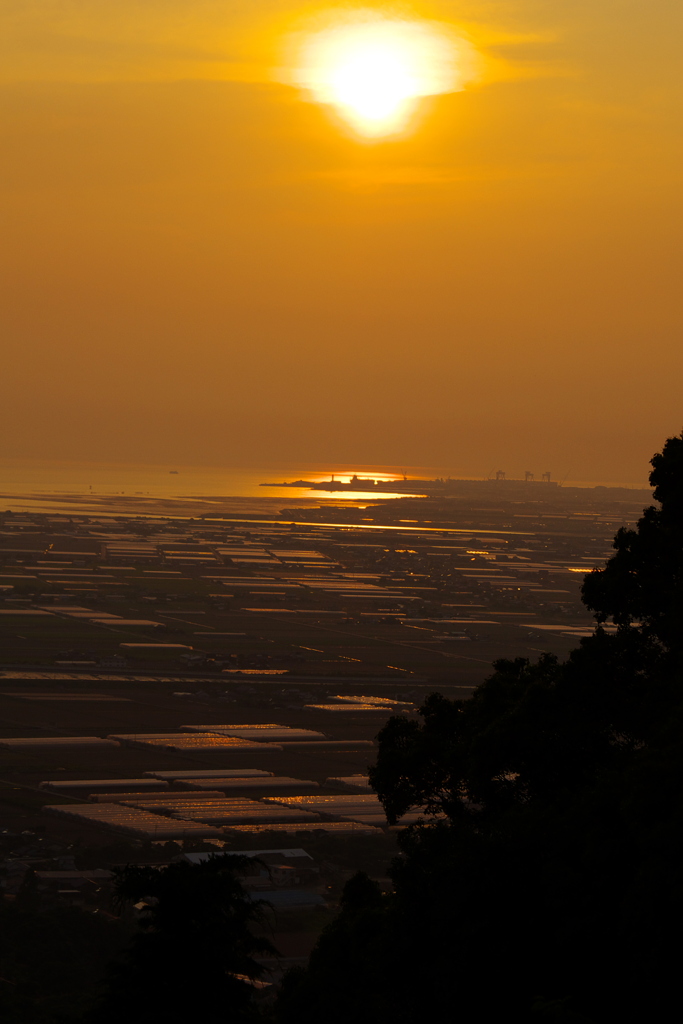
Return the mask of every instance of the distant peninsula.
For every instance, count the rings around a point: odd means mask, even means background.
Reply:
[[[565,487],[557,481],[550,480],[550,473],[544,473],[542,479],[535,479],[532,473],[525,474],[525,479],[509,479],[500,471],[490,479],[462,479],[446,478],[426,479],[405,477],[390,480],[361,477],[355,474],[347,480],[337,480],[333,474],[328,481],[302,480],[260,483],[262,487],[306,489],[321,492],[357,492],[425,497],[454,496],[466,494],[490,497],[534,496],[539,498],[562,488],[564,492],[578,491],[584,494],[589,491],[608,492],[615,498],[622,496],[633,498],[641,494],[646,501],[651,498],[651,490],[644,488],[615,487],[600,485],[592,487]]]

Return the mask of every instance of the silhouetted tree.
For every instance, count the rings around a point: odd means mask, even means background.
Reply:
[[[249,926],[261,920],[265,903],[251,899],[235,873],[249,861],[247,857],[217,855],[197,865],[181,861],[162,868],[128,866],[117,873],[115,892],[119,905],[145,903],[140,919],[141,928],[125,958],[112,969],[108,990],[92,1020],[99,1022],[186,1022],[198,1018],[210,1024],[253,1020],[257,1015],[252,1004],[254,989],[249,982],[260,978],[265,971],[254,957],[276,954],[269,940],[254,935]]]
[[[399,993],[391,983],[400,950],[395,948],[388,926],[390,898],[383,896],[378,885],[363,873],[358,873],[347,882],[343,892],[338,917],[324,932],[311,956],[309,969],[293,969],[285,977],[278,1002],[278,1018],[287,1024],[305,1024],[324,1021],[394,1021],[402,1019]]]
[[[128,938],[120,921],[75,907],[55,905],[42,906],[34,896],[30,882],[15,900],[0,899],[0,1020],[5,1024],[51,1024],[80,1020],[97,999],[107,963],[117,955]]]
[[[583,600],[596,614],[597,621],[603,622],[610,618],[619,626],[631,627],[638,622],[643,636],[651,638],[669,652],[674,652],[680,657],[683,645],[683,434],[667,440],[661,453],[656,454],[651,461],[653,468],[650,479],[659,508],[652,506],[645,510],[635,529],[619,529],[613,544],[617,552],[602,570],[595,570],[586,576],[583,588]]]
[[[424,820],[400,833],[401,855],[390,868],[395,893],[357,914],[343,906],[339,919],[321,938],[308,970],[288,980],[279,1003],[282,1021],[307,1024],[319,1017],[323,989],[338,993],[325,1017],[332,1024],[353,1017],[358,1024],[377,1019],[377,1006],[387,1005],[392,1020],[451,1019],[467,1023],[485,1020],[631,1022],[666,1018],[678,998],[678,975],[683,946],[678,925],[683,909],[683,692],[681,670],[683,638],[683,437],[670,439],[654,459],[651,479],[660,508],[647,508],[636,529],[617,533],[614,558],[586,578],[584,600],[596,614],[597,628],[563,664],[546,654],[534,665],[523,659],[495,662],[493,675],[466,701],[452,701],[433,693],[421,708],[422,723],[394,716],[380,733],[378,759],[369,776],[392,822],[412,807],[423,809]],[[358,962],[362,961],[343,992],[340,966]],[[601,627],[609,617],[619,626],[612,636]]]

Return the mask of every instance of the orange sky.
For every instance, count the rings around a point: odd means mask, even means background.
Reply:
[[[246,465],[276,460],[445,466],[455,474],[485,475],[494,464],[517,476],[527,468],[585,480],[643,481],[650,454],[683,425],[680,280],[681,132],[680,46],[683,6],[678,0],[445,0],[401,6],[403,14],[441,20],[465,35],[481,55],[483,71],[461,91],[427,100],[412,131],[372,143],[353,136],[332,112],[281,81],[287,33],[307,27],[312,12],[336,6],[267,0],[4,0],[0,12],[2,295],[2,456]]]

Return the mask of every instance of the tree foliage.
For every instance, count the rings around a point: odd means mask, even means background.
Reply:
[[[316,1019],[323,989],[341,993],[325,1015],[330,1024],[353,1016],[359,1024],[375,1020],[383,1001],[395,1021],[451,1018],[466,1023],[490,1019],[606,1022],[664,1018],[677,998],[678,964],[683,950],[676,926],[683,909],[683,696],[681,673],[683,590],[683,437],[671,438],[654,460],[651,479],[660,508],[648,507],[634,530],[620,530],[615,539],[615,556],[585,579],[584,600],[596,615],[596,631],[562,664],[547,654],[533,665],[524,659],[495,662],[492,676],[466,701],[452,701],[433,693],[421,707],[422,723],[394,716],[380,733],[378,759],[369,777],[393,823],[412,807],[424,811],[423,821],[401,832],[401,854],[392,865],[393,893],[357,908],[352,899],[317,946],[309,970],[290,979],[281,999],[281,1019],[306,1024]],[[356,969],[344,990],[338,966],[351,963]],[[619,628],[609,635],[602,626],[610,618]]]
[[[677,657],[678,665],[683,651],[683,546],[681,540],[683,529],[683,435],[667,439],[662,451],[653,457],[650,481],[654,488],[654,498],[661,504],[646,509],[636,528],[619,530],[614,541],[616,552],[604,569],[592,571],[585,579],[583,594],[586,605],[595,612],[599,623],[611,618],[618,626],[629,627],[638,622],[643,635],[651,638]]]
[[[79,1020],[97,1000],[107,963],[120,952],[128,937],[121,923],[101,915],[66,906],[37,906],[29,883],[15,900],[0,899],[0,1020],[5,1024],[52,1024]]]
[[[181,1024],[198,1017],[208,1024],[227,1024],[254,1019],[253,988],[249,982],[262,976],[264,970],[255,957],[275,955],[275,949],[267,939],[255,936],[250,928],[263,917],[264,901],[253,900],[240,883],[236,873],[250,859],[234,855],[217,855],[197,865],[179,861],[162,868],[130,866],[118,871],[114,891],[120,907],[142,904],[139,932],[125,958],[113,968],[107,993],[92,1021],[104,1024],[115,1021],[148,1022],[157,1020]]]

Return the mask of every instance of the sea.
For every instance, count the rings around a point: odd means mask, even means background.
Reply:
[[[364,507],[371,502],[406,496],[405,492],[342,491],[334,492],[315,491],[305,487],[261,486],[299,480],[324,481],[332,477],[347,482],[352,475],[373,480],[416,479],[415,495],[420,495],[419,480],[459,476],[442,467],[426,466],[398,467],[394,466],[299,464],[265,464],[259,467],[232,467],[90,462],[61,460],[14,459],[0,459],[0,511],[57,513],[89,516],[134,515],[189,516],[277,514],[282,509],[311,507],[348,506]],[[567,481],[567,486],[630,486],[613,482],[589,481]]]
[[[378,500],[377,493],[362,490],[325,493],[301,487],[267,486],[262,484],[301,480],[320,481],[334,478],[346,481],[352,476],[390,481],[404,476],[405,468],[366,466],[333,466],[316,464],[266,465],[257,468],[89,462],[50,460],[0,459],[0,511],[115,515],[132,513],[149,514],[207,515],[213,511],[273,514],[283,507],[362,506]],[[439,473],[430,467],[409,467],[409,477],[433,478]],[[406,496],[402,493],[387,491],[378,496],[384,499]]]

